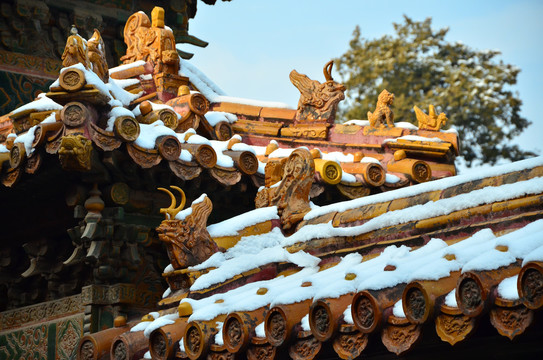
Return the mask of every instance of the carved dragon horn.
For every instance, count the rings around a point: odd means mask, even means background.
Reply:
[[[326,81],[333,81],[332,74],[331,76],[331,72],[334,62],[333,64],[333,60],[331,60],[324,66],[323,71]]]
[[[172,192],[167,189],[163,188],[158,188],[158,190],[162,191],[168,194],[171,198],[172,204],[167,208],[161,208],[160,211],[161,214],[165,214],[166,219],[172,219],[182,210],[185,205],[186,201],[186,197],[184,191],[180,188],[176,186],[169,186],[178,191],[181,195],[181,202],[179,206],[175,207],[176,203],[176,199]]]

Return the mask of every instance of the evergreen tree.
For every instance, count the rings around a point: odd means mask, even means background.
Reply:
[[[501,53],[494,50],[475,50],[459,42],[452,43],[444,40],[449,28],[435,30],[431,28],[431,17],[419,23],[404,15],[404,24],[394,23],[395,34],[371,40],[363,38],[358,27],[354,31],[349,50],[337,60],[339,72],[348,90],[346,103],[341,114],[344,119],[366,119],[366,113],[373,110],[379,94],[383,88],[395,94],[394,109],[395,121],[417,122],[412,106],[416,105],[427,112],[430,104],[436,105],[436,110],[445,112],[449,120],[446,127],[453,126],[458,130],[461,141],[461,154],[469,166],[480,162],[493,164],[500,159],[519,160],[534,154],[520,149],[517,145],[512,145],[509,141],[520,133],[531,123],[520,115],[521,101],[511,88],[516,82],[520,69],[495,58]]]

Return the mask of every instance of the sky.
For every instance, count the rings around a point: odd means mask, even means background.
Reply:
[[[517,85],[513,87],[522,101],[521,114],[533,123],[514,141],[524,149],[543,154],[543,120],[539,119],[539,114],[543,112],[543,101],[540,94],[540,85],[543,79],[543,1],[532,0],[424,1],[395,1],[339,0],[334,1],[314,0],[236,0],[229,2],[218,1],[213,7],[199,1],[196,17],[189,22],[189,33],[210,43],[205,49],[186,45],[182,49],[195,54],[190,61],[202,71],[230,96],[262,100],[283,102],[295,108],[299,97],[299,92],[291,83],[288,76],[292,69],[322,82],[324,78],[322,70],[325,63],[334,58],[338,58],[347,51],[355,26],[360,26],[363,37],[371,39],[394,33],[392,22],[401,23],[405,14],[417,22],[431,16],[433,29],[449,27],[446,41],[460,41],[475,49],[498,49],[503,53],[498,59],[521,68]],[[340,80],[339,75],[333,71],[335,81]]]

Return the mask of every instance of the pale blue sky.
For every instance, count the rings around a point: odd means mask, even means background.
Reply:
[[[295,107],[300,93],[289,81],[288,75],[292,68],[313,78],[323,82],[322,67],[328,60],[341,56],[347,49],[355,26],[359,24],[363,37],[374,38],[393,33],[392,22],[403,22],[403,13],[417,21],[432,16],[434,28],[450,27],[447,40],[460,41],[477,49],[499,49],[504,62],[514,64],[522,69],[514,90],[518,91],[523,102],[522,114],[534,123],[518,140],[524,149],[537,150],[543,155],[543,120],[539,119],[543,106],[541,86],[543,79],[543,1],[530,0],[518,1],[493,0],[449,1],[392,1],[338,0],[334,1],[314,0],[234,0],[230,2],[217,1],[216,6],[208,6],[199,1],[197,15],[190,23],[190,33],[211,43],[204,49],[186,45],[184,49],[195,54],[191,61],[223,89],[228,95],[255,99],[284,102]]]

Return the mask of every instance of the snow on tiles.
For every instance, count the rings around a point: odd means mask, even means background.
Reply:
[[[462,272],[472,271],[491,270],[514,263],[518,259],[522,259],[531,252],[539,247],[543,246],[543,220],[538,220],[520,229],[502,236],[496,239],[496,248],[491,249],[468,262],[463,267]],[[497,247],[502,247],[499,251]]]
[[[443,199],[385,213],[369,220],[364,224],[356,226],[334,228],[331,221],[325,224],[307,225],[283,241],[283,246],[293,245],[300,242],[337,236],[341,237],[358,235],[382,228],[401,224],[413,221],[417,221],[442,215],[447,215],[452,212],[495,202],[508,200],[532,194],[537,194],[543,192],[543,178],[536,178],[512,184],[508,184],[497,187],[488,187],[450,198]],[[384,201],[391,200],[387,192],[376,196]],[[321,215],[329,212],[320,211],[328,206],[324,206],[310,211]],[[339,203],[335,211],[344,211],[347,209]],[[374,201],[368,200],[367,204],[381,201]]]
[[[522,264],[523,266],[527,264],[528,262],[537,261],[543,261],[543,246],[541,246],[537,248],[529,253],[529,254],[525,256]]]
[[[104,83],[95,73],[86,69],[81,63],[77,63],[77,64],[61,69],[60,74],[69,69],[77,69],[83,72],[85,76],[86,84],[92,85],[108,98],[110,99],[110,106],[128,106],[133,101],[140,97],[144,93],[134,94],[126,91],[111,78],[108,83]],[[60,86],[58,78],[50,87],[51,88]]]
[[[150,334],[155,330],[162,327],[163,326],[173,324],[179,317],[177,313],[173,314],[169,314],[161,316],[157,318],[148,325],[144,330],[144,336],[149,339]]]
[[[408,252],[403,256],[398,258],[394,257],[387,262],[387,265],[393,265],[395,270],[387,271],[381,271],[361,281],[357,286],[357,290],[379,290],[385,288],[392,287],[402,283],[407,283],[410,273],[417,269],[420,265],[425,263],[432,259],[439,251],[448,245],[440,239],[433,239],[425,245],[415,250]]]
[[[462,241],[449,246],[445,248],[433,259],[423,264],[412,272],[407,279],[407,282],[418,280],[437,280],[449,276],[451,272],[459,271],[465,263],[485,252],[495,247],[495,241],[496,237],[490,229],[483,229],[476,233],[472,236]]]
[[[255,330],[255,334],[257,337],[264,338],[266,337],[265,332],[265,324],[266,323],[262,322],[260,324],[256,326]]]
[[[209,124],[214,127],[216,125],[221,121],[225,121],[229,123],[233,123],[237,121],[237,116],[233,114],[225,112],[213,111],[208,111],[204,116]]]
[[[192,213],[192,206],[191,206],[190,206],[185,209],[177,213],[177,215],[175,217],[176,220],[185,220],[187,216],[191,215]],[[203,202],[206,196],[207,196],[205,193],[203,194],[192,202],[192,205],[194,205]]]
[[[298,302],[313,298],[317,299],[325,297],[337,298],[341,295],[352,291],[353,281],[345,281],[345,275],[351,271],[353,267],[361,264],[362,256],[357,253],[352,253],[345,256],[337,265],[306,277],[303,282],[310,285],[295,290],[295,296],[290,293],[281,294],[274,299],[271,305],[273,306]]]
[[[350,163],[354,162],[354,155],[352,154],[345,154],[341,152],[335,152],[323,153],[321,152],[322,159],[332,161],[339,163],[341,162]]]
[[[410,197],[427,192],[442,190],[455,186],[483,179],[483,178],[503,175],[512,172],[533,168],[539,166],[543,166],[543,156],[533,158],[512,163],[493,167],[484,170],[476,169],[465,174],[441,179],[415,185],[395,190],[390,192],[382,193],[361,198],[332,204],[324,206],[312,211],[305,215],[304,220],[309,220],[319,216],[334,212],[341,212],[352,209],[359,208],[372,204],[389,201],[396,199]]]
[[[47,111],[54,110],[61,110],[63,107],[47,97],[45,93],[40,93],[37,98],[37,99],[16,109],[11,112],[11,115],[15,115],[24,111],[29,110],[33,110],[37,112]]]
[[[279,219],[276,206],[270,206],[256,209],[234,217],[213,225],[209,225],[207,229],[211,237],[234,236],[238,235],[238,231],[240,231],[247,227],[271,220]]]
[[[343,313],[343,319],[345,322],[345,323],[353,325],[354,323],[352,316],[351,305],[348,305],[348,306],[344,312]]]
[[[131,63],[120,65],[109,69],[109,73],[110,75],[117,72],[127,70],[133,68],[140,67],[138,66],[143,66],[147,63],[146,62],[142,60],[138,60]]]
[[[114,124],[117,117],[125,116],[134,117],[134,116],[133,112],[125,108],[120,106],[116,106],[111,109],[109,113],[109,117],[107,123],[106,131],[113,131]]]
[[[37,125],[34,125],[25,133],[18,135],[14,141],[14,143],[21,143],[24,145],[27,156],[28,155],[32,154],[34,150],[32,147],[32,144],[34,140],[35,136],[35,132]]]
[[[394,304],[392,312],[394,316],[400,318],[404,318],[406,317],[403,309],[403,303],[401,299]]]
[[[191,83],[211,102],[216,102],[214,99],[219,96],[226,95],[224,91],[219,88],[219,87],[197,68],[194,64],[190,62],[180,58],[180,68],[179,75],[188,77]]]
[[[445,305],[454,308],[458,308],[458,305],[456,299],[456,288],[454,289],[446,295],[444,302]]]
[[[170,128],[165,126],[161,120],[158,120],[151,124],[140,124],[140,133],[138,137],[134,142],[136,145],[146,149],[154,149],[155,147],[156,139],[161,136],[168,135],[176,136],[175,131]]]
[[[519,295],[517,285],[518,275],[516,275],[502,280],[498,286],[497,290],[498,296],[504,299],[509,300],[519,300]]]
[[[181,303],[188,302],[191,306],[193,310],[193,314],[189,317],[188,321],[202,320],[204,321],[213,319],[219,315],[237,311],[251,311],[268,305],[281,294],[290,293],[294,301],[297,294],[296,290],[300,288],[304,278],[318,271],[318,267],[306,267],[298,272],[287,277],[281,276],[270,280],[253,282],[234,289],[225,294],[217,294],[198,300],[186,298],[181,301]],[[261,292],[261,295],[256,292],[261,288],[268,289],[265,293]],[[223,302],[216,303],[221,298]]]
[[[403,136],[393,139],[385,139],[382,143],[397,142],[397,140],[417,141],[426,142],[435,142],[439,143],[444,142],[442,139],[435,137],[430,138],[421,136],[413,135],[405,135],[407,136]]]
[[[320,259],[302,251],[297,252],[292,254],[278,244],[277,246],[266,248],[257,253],[252,256],[240,256],[223,261],[218,268],[212,270],[207,273],[200,276],[191,287],[191,291],[195,291],[204,289],[216,284],[223,282],[239,274],[270,263],[289,262],[300,267],[315,267],[320,261]]]

